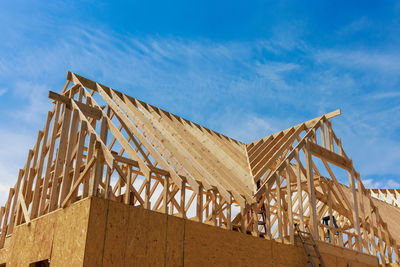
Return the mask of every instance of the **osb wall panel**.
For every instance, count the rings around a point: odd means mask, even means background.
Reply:
[[[31,224],[30,227],[23,226],[14,228],[11,241],[10,252],[11,252],[8,264],[11,266],[26,266],[31,260],[31,254],[33,245],[34,237],[34,228],[36,224]]]
[[[0,258],[10,257],[6,262],[11,266],[27,266],[32,262],[42,260],[50,257],[52,266],[173,266],[306,266],[307,259],[303,247],[283,244],[234,232],[187,220],[119,203],[97,198],[78,202],[66,209],[49,214],[33,221],[29,226],[23,225],[16,228],[11,238],[7,238],[5,248],[0,251]],[[368,266],[378,266],[377,258],[347,249],[336,247],[322,243],[319,247],[324,260],[327,267]]]
[[[8,261],[9,249],[11,241],[11,238],[6,238],[4,246],[1,250],[0,248],[0,264],[6,263]]]
[[[128,225],[129,236],[127,245],[125,266],[164,266],[165,260],[167,224],[167,215],[150,211],[135,207],[130,207],[129,227]]]
[[[10,247],[7,262],[10,266],[28,266],[29,263],[51,258],[51,254],[53,241],[54,225],[57,219],[56,213],[52,213],[39,219],[33,220],[30,225],[22,225],[15,228],[12,235],[9,239]]]
[[[303,248],[297,246],[293,246],[284,244],[277,242],[271,242],[272,244],[272,248],[273,266],[306,266],[307,264],[307,257],[305,253]]]
[[[87,234],[87,244],[85,248],[84,266],[101,266],[103,259],[103,253],[105,236],[107,220],[109,201],[99,198],[95,198],[91,203]]]
[[[342,248],[337,246],[333,246],[323,242],[318,242],[318,247],[322,255],[328,254],[337,257],[337,267],[343,267],[341,266],[347,267],[348,262],[353,266],[378,266],[379,262],[378,258],[367,254],[362,253],[346,248]],[[325,256],[322,258],[324,259],[327,257]]]
[[[90,201],[87,200],[76,203],[68,208],[63,210],[59,210],[34,220],[28,225],[24,224],[15,228],[11,237],[7,239],[6,248],[9,247],[9,251],[6,261],[9,266],[27,266],[31,263],[51,258],[52,266],[66,266],[65,263],[68,262],[68,266],[82,266],[84,249],[86,238],[86,230],[90,205]]]
[[[175,217],[171,216],[167,216],[167,234],[166,238],[167,242],[166,247],[167,248],[166,255],[166,266],[177,267],[183,266],[183,259],[185,227],[185,220]]]
[[[125,260],[125,252],[127,244],[128,231],[129,211],[129,206],[124,205],[120,203],[114,202],[109,202],[109,207],[106,227],[104,248],[103,261],[103,266],[124,266]]]
[[[97,211],[91,211],[89,222],[85,261],[85,266],[164,266],[166,258],[171,262],[177,263],[169,266],[177,266],[181,265],[183,250],[178,248],[183,246],[183,220],[179,222],[177,218],[172,218],[167,227],[167,215],[111,201],[94,198],[92,200],[92,209],[99,209],[103,212]],[[166,243],[168,232],[170,232],[170,238],[169,243],[173,248],[170,253],[166,253],[167,249]],[[180,231],[182,235],[181,239],[178,238],[175,231]],[[182,226],[180,230],[178,226]]]
[[[199,223],[190,221],[186,221],[185,226],[184,255],[184,265],[187,266],[272,266],[271,249],[271,242],[266,240],[245,235],[235,232],[225,230]]]
[[[86,240],[90,206],[90,200],[83,200],[67,208],[58,211],[57,221],[55,225],[51,261],[51,266],[69,266],[73,267],[83,266],[83,262]]]

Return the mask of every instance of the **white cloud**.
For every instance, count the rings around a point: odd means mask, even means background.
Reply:
[[[373,22],[367,17],[364,16],[354,21],[348,25],[339,30],[338,34],[341,35],[349,35],[368,29],[373,25]]]
[[[366,188],[379,189],[400,189],[400,184],[399,182],[392,179],[386,179],[388,180],[382,179],[378,180],[370,178],[368,179],[362,180],[364,185]]]
[[[377,93],[370,95],[366,96],[373,99],[380,99],[395,98],[400,97],[400,92],[396,91],[388,91],[390,92]]]
[[[264,117],[264,118],[257,116],[248,114],[242,118],[238,117],[227,120],[227,123],[223,124],[221,130],[223,132],[227,135],[237,140],[239,140],[245,143],[249,143],[251,142],[269,135],[277,131],[276,125],[274,125],[273,120]]]
[[[65,80],[65,74],[68,69],[146,101],[245,142],[250,142],[337,108],[343,108],[344,115],[335,122],[334,129],[343,142],[346,152],[352,157],[362,176],[381,172],[400,173],[398,152],[400,148],[400,142],[388,138],[387,133],[400,124],[391,118],[400,113],[392,106],[382,106],[379,112],[371,112],[372,103],[362,106],[360,102],[365,101],[363,89],[371,86],[371,77],[375,77],[373,86],[385,89],[389,80],[397,85],[397,74],[400,70],[400,53],[391,51],[375,51],[343,49],[315,49],[296,37],[280,35],[276,40],[259,40],[252,42],[212,42],[208,40],[194,40],[154,37],[140,38],[120,36],[94,29],[81,27],[69,29],[65,37],[44,48],[31,48],[16,55],[0,60],[0,79],[13,81],[6,86],[19,103],[9,116],[12,126],[0,121],[3,128],[8,127],[10,132],[0,140],[8,140],[10,144],[24,143],[15,147],[4,148],[8,156],[0,156],[0,182],[14,183],[19,168],[23,166],[29,147],[33,146],[37,131],[42,128],[50,103],[47,97],[47,90],[60,91]],[[374,94],[375,98],[380,99],[399,96],[397,92],[391,88]],[[286,60],[284,54],[292,50],[302,50],[301,59]],[[378,185],[379,181],[370,180],[370,185]],[[350,70],[364,74],[361,78]],[[386,77],[391,79],[382,79],[377,73]]]
[[[363,179],[362,181],[365,187],[368,188],[380,188],[382,183],[380,181],[376,181],[372,179]]]
[[[400,53],[396,51],[388,51],[382,52],[363,50],[350,50],[321,50],[315,54],[315,58],[318,63],[333,64],[343,67],[349,68],[353,70],[362,71],[376,71],[386,76],[389,75],[396,75],[400,70]]]
[[[386,188],[399,189],[400,189],[400,183],[399,181],[395,181],[391,179],[390,180],[389,179],[387,183],[388,187]]]

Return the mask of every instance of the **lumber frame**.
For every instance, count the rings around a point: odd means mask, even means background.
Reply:
[[[301,229],[311,228],[314,238],[340,246],[378,256],[383,264],[399,262],[399,236],[393,234],[393,226],[386,221],[387,212],[379,209],[380,205],[386,205],[398,212],[400,205],[400,189],[365,189],[360,175],[343,149],[342,140],[337,137],[333,129],[331,119],[341,114],[339,109],[247,144],[243,143],[76,74],[68,72],[66,82],[60,94],[50,91],[48,97],[54,101],[54,108],[48,112],[44,129],[39,131],[34,147],[29,152],[25,165],[19,172],[16,184],[10,190],[7,202],[0,209],[0,247],[4,246],[6,235],[12,234],[14,228],[55,210],[65,208],[83,198],[95,196],[168,214],[259,237],[295,244],[293,224],[298,223]],[[330,165],[337,167],[348,173],[349,187],[339,184],[338,175]],[[321,223],[322,219],[329,217],[329,224]],[[330,177],[322,177],[323,169]],[[112,177],[119,178],[114,184]],[[329,231],[331,238],[326,238]],[[333,223],[334,217],[338,227]]]

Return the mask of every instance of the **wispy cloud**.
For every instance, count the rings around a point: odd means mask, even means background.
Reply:
[[[372,26],[373,26],[373,21],[367,17],[365,16],[362,17],[355,20],[338,31],[338,34],[341,35],[351,35],[358,32],[362,31],[367,30]]]
[[[363,183],[366,188],[377,189],[381,188],[382,189],[400,189],[400,184],[399,182],[392,179],[386,180],[365,179],[364,179],[363,182]]]
[[[13,143],[20,139],[24,145],[11,149],[6,149],[15,163],[9,166],[10,160],[0,153],[0,172],[5,178],[1,181],[10,183],[15,180],[18,168],[22,167],[29,145],[33,145],[35,133],[41,128],[50,105],[47,96],[47,90],[60,91],[63,85],[66,71],[71,70],[134,96],[245,142],[249,142],[337,108],[342,108],[344,115],[334,123],[335,130],[342,138],[345,149],[352,157],[363,178],[384,170],[387,174],[400,173],[398,152],[400,141],[387,133],[398,133],[399,124],[393,121],[393,114],[400,115],[397,103],[382,105],[372,101],[400,96],[396,89],[399,85],[400,55],[395,51],[371,51],[364,49],[332,49],[314,48],[296,35],[285,36],[248,42],[241,41],[215,42],[204,39],[190,39],[152,36],[146,37],[122,36],[101,30],[85,27],[74,27],[67,30],[68,34],[47,47],[35,47],[19,51],[18,55],[1,55],[0,60],[0,80],[8,82],[1,86],[10,90],[2,96],[18,103],[0,122],[0,126],[9,128],[2,138]],[[284,56],[292,51],[301,51],[295,59]]]
[[[400,92],[398,91],[390,91],[392,92],[375,93],[367,96],[368,98],[377,99],[377,100],[391,98],[396,98],[400,97]]]

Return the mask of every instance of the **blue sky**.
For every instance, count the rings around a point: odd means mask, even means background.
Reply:
[[[400,3],[395,1],[278,1],[176,1],[133,1],[129,4],[119,1],[62,1],[3,1],[0,10],[0,136],[2,143],[0,150],[0,192],[7,192],[9,186],[15,183],[18,169],[23,167],[28,150],[35,143],[37,131],[43,127],[46,113],[51,107],[46,95],[49,90],[60,91],[65,81],[67,69],[75,72],[245,142],[251,141],[341,107],[343,115],[332,120],[337,135],[341,137],[345,149],[352,158],[366,185],[376,187],[400,187],[400,36]]]

